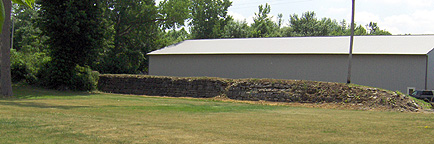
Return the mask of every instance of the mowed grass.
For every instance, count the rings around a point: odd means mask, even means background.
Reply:
[[[271,106],[217,101],[208,99],[167,98],[108,94],[96,94],[53,91],[23,86],[18,86],[13,89],[18,99],[0,99],[0,143],[344,143],[434,143],[434,114],[426,113],[410,113],[342,110],[279,106]]]

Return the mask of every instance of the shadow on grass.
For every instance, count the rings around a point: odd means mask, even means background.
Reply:
[[[7,101],[9,102],[0,102],[0,105],[16,106],[21,107],[39,108],[49,108],[62,109],[69,110],[67,109],[83,108],[87,108],[90,106],[65,106],[53,105],[49,105],[44,103],[28,102],[13,102]]]
[[[13,88],[13,94],[14,94],[12,98],[0,98],[0,100],[18,100],[22,99],[41,98],[48,98],[52,97],[61,98],[73,97],[80,96],[89,96],[93,94],[89,92],[85,92],[65,91],[61,91],[45,89],[31,86],[23,85],[14,85]]]

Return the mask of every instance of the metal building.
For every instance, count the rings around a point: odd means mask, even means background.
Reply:
[[[165,76],[198,77],[247,78],[264,78],[309,80],[345,83],[347,77],[349,45],[349,37],[343,36],[341,37],[306,37],[270,38],[224,39],[194,40],[188,40],[150,53],[149,74]],[[434,89],[434,51],[434,35],[423,35],[419,36],[356,36],[354,42],[352,74],[352,83],[393,90],[398,90],[405,93],[409,88],[422,89]]]

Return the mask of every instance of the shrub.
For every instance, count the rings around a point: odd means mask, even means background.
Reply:
[[[99,72],[93,71],[88,67],[82,67],[77,65],[73,70],[69,70],[62,67],[57,67],[52,65],[56,63],[50,63],[45,65],[43,69],[38,75],[39,80],[38,83],[41,86],[51,89],[62,90],[85,91],[89,91],[96,90],[97,83],[99,78]]]
[[[36,76],[45,63],[47,63],[50,59],[45,53],[41,52],[28,53],[22,52],[18,52],[12,48],[11,53],[11,74],[12,80],[13,82],[17,82],[24,81],[29,84],[33,84],[37,82],[37,78]]]
[[[78,90],[82,90],[86,91],[95,90],[97,89],[97,84],[99,77],[99,73],[96,71],[92,71],[89,67],[85,67],[77,66],[75,70],[77,70],[76,71],[75,75],[72,78],[73,83],[75,87],[74,89]]]

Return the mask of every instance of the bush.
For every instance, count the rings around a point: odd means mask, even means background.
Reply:
[[[33,84],[37,82],[37,78],[36,76],[45,63],[47,63],[50,59],[45,53],[39,52],[30,53],[18,52],[12,48],[11,53],[11,73],[12,81],[15,82],[19,82],[24,81],[29,84]]]
[[[85,91],[89,91],[96,90],[97,84],[99,77],[99,72],[93,71],[88,67],[82,67],[77,65],[73,70],[69,70],[65,67],[53,66],[57,64],[54,61],[44,66],[43,70],[38,74],[39,81],[38,82],[39,85],[50,89],[62,90]]]
[[[76,72],[72,79],[74,87],[74,89],[78,90],[82,90],[86,91],[95,90],[97,89],[97,83],[99,79],[99,74],[97,71],[93,71],[88,67],[83,67],[77,66],[75,70]]]

